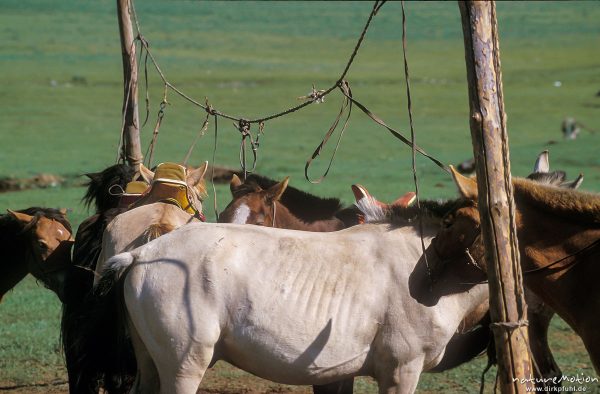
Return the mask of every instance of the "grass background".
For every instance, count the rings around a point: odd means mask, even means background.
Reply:
[[[122,78],[120,48],[114,1],[79,2],[3,0],[0,18],[0,176],[29,177],[42,171],[70,177],[102,169],[114,163],[121,123]],[[279,111],[299,103],[295,98],[308,93],[312,85],[325,89],[335,81],[343,69],[372,6],[366,2],[247,2],[141,1],[136,4],[142,30],[169,81],[202,102],[206,96],[216,109],[250,119]],[[585,173],[584,190],[600,191],[600,135],[584,131],[576,141],[562,141],[560,122],[569,115],[600,131],[600,23],[600,2],[499,2],[498,11],[504,85],[513,175],[527,175],[538,152],[549,147],[552,168],[566,170],[572,179],[579,171]],[[257,171],[277,179],[291,174],[291,184],[318,195],[339,197],[348,204],[353,199],[348,185],[360,182],[381,200],[391,200],[412,187],[409,150],[356,109],[330,174],[320,186],[304,181],[303,165],[332,122],[341,104],[340,94],[331,94],[324,103],[267,123],[261,142]],[[467,89],[460,17],[456,3],[406,3],[408,23],[408,51],[417,143],[445,163],[455,164],[472,156],[468,119]],[[55,296],[28,278],[0,303],[0,386],[62,379],[66,376],[58,344],[59,304]],[[389,2],[376,17],[348,77],[355,97],[397,130],[409,131],[401,47],[401,4]],[[181,161],[206,115],[171,92],[155,155],[157,161]],[[71,208],[70,217],[75,226],[90,214],[80,202],[84,190],[72,181],[67,187],[0,194],[0,210],[34,205]],[[553,351],[564,372],[594,374],[581,342],[560,319],[554,318],[551,335]],[[477,392],[483,358],[448,373],[422,376],[418,391]],[[451,197],[456,193],[449,177],[424,158],[417,159],[422,196],[429,198]],[[238,166],[239,134],[229,121],[220,121],[216,165]],[[149,72],[150,118],[142,133],[143,147],[148,146],[162,94],[162,85],[156,72]],[[211,158],[213,141],[211,128],[194,150],[191,165]],[[334,144],[333,140],[310,172],[315,177],[322,172]],[[221,367],[216,373],[232,383],[239,378],[237,371]],[[217,186],[217,200],[221,208],[230,200],[226,186]],[[374,392],[374,386],[367,379],[357,384],[357,392]],[[145,117],[143,82],[140,82],[140,118]],[[600,392],[598,385],[587,388]]]

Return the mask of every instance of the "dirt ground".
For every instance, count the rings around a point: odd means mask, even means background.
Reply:
[[[300,394],[304,394],[313,393],[309,386],[288,386],[276,384],[256,377],[239,370],[225,363],[218,363],[216,366],[207,372],[202,384],[202,389],[198,391],[198,394],[285,394],[293,393]],[[50,378],[48,382],[26,385],[21,385],[8,382],[0,382],[0,393],[15,394],[39,394],[43,393],[52,394],[68,394],[68,387],[66,379],[51,381]]]

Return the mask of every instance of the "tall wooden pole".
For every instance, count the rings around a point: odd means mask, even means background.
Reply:
[[[515,225],[515,212],[510,171],[509,152],[503,98],[495,2],[481,1],[460,1],[459,6],[461,13],[464,37],[466,65],[469,88],[470,124],[478,184],[478,203],[481,219],[481,229],[487,258],[490,299],[490,309],[499,369],[499,384],[502,393],[525,393],[528,387],[533,387],[533,383],[527,380],[533,376],[528,349],[528,337],[525,323],[527,318]]]
[[[143,158],[141,151],[139,124],[138,97],[138,78],[136,52],[132,24],[130,16],[130,0],[117,0],[117,9],[122,53],[122,57],[124,81],[124,94],[122,110],[125,112],[124,116],[123,143],[121,157],[124,157],[131,166],[136,166],[142,162]]]

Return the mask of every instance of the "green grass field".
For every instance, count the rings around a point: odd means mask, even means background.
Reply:
[[[0,16],[0,177],[29,177],[43,171],[69,177],[100,170],[114,163],[121,123],[122,79],[120,48],[114,1],[79,2],[3,0]],[[138,1],[137,10],[142,30],[169,81],[202,102],[205,96],[216,109],[252,119],[297,105],[297,97],[308,93],[313,83],[318,88],[328,88],[340,75],[372,6],[366,2],[246,2]],[[565,170],[573,179],[580,171],[586,175],[582,189],[600,192],[600,135],[584,131],[576,141],[563,141],[559,125],[569,115],[593,129],[600,130],[600,6],[598,2],[514,2],[498,4],[502,62],[513,175],[526,176],[540,150],[550,149],[552,168]],[[292,185],[323,196],[335,196],[352,203],[351,183],[361,183],[381,200],[391,200],[413,187],[410,169],[410,150],[355,109],[330,175],[321,185],[312,185],[303,179],[304,164],[333,121],[341,103],[340,94],[331,94],[324,103],[267,123],[261,142],[257,171],[277,179],[290,174]],[[460,17],[456,3],[411,3],[406,3],[408,23],[408,51],[417,143],[445,163],[455,164],[472,156],[468,119],[467,87]],[[55,296],[28,278],[0,303],[0,390],[6,386],[62,380],[66,375],[58,343],[60,306]],[[388,3],[376,17],[348,77],[355,97],[388,123],[409,135],[401,46],[401,4]],[[155,155],[157,161],[181,161],[205,116],[203,110],[192,106],[171,92]],[[65,187],[0,194],[0,210],[23,208],[34,205],[71,208],[70,217],[75,227],[90,214],[80,202],[84,191],[75,180]],[[559,318],[553,319],[551,338],[556,359],[565,373],[595,375],[581,342]],[[422,376],[418,392],[477,392],[484,357],[447,373]],[[451,197],[456,193],[449,177],[426,159],[418,158],[418,171],[422,194],[426,198]],[[240,136],[229,121],[220,120],[216,164],[237,167]],[[163,91],[158,74],[150,70],[150,119],[142,131],[143,147],[149,142]],[[218,389],[222,383],[236,393],[239,372],[220,366],[206,384]],[[191,165],[211,158],[213,141],[211,128],[195,149]],[[311,172],[315,177],[323,171],[335,141],[331,142]],[[217,186],[217,201],[221,209],[230,200],[227,186]],[[356,392],[376,392],[373,383],[366,379],[358,383]],[[140,92],[140,118],[145,118],[144,88]],[[259,392],[269,388],[249,379]],[[489,372],[487,382],[490,389],[494,372]],[[600,393],[598,384],[586,388]]]

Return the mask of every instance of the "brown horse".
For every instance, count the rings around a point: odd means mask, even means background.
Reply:
[[[16,211],[8,210],[8,214],[0,215],[0,248],[9,254],[4,256],[0,265],[0,299],[29,273],[38,279],[48,288],[56,293],[59,297],[63,297],[65,272],[71,262],[70,253],[72,243],[71,228],[64,211],[47,208],[32,207],[24,210]]]
[[[600,311],[600,288],[597,284],[597,279],[600,274],[600,265],[595,264],[600,256],[600,196],[536,183],[530,180],[514,178],[513,184],[516,213],[516,225],[525,284],[568,323],[582,339],[597,373],[600,373],[600,336],[598,330]],[[442,259],[453,264],[468,264],[470,254],[484,272],[487,268],[479,229],[480,219],[477,204],[478,191],[476,181],[465,177],[453,170],[453,176],[463,200],[459,207],[445,218],[444,227],[433,241],[434,248]]]
[[[237,175],[233,175],[230,186],[233,199],[219,216],[218,223],[256,224],[271,227],[319,232],[337,231],[359,223],[359,212],[353,207],[343,208],[339,199],[333,198],[323,198],[312,195],[288,185],[288,177],[281,182],[277,182],[265,177],[252,174],[243,183]]]

